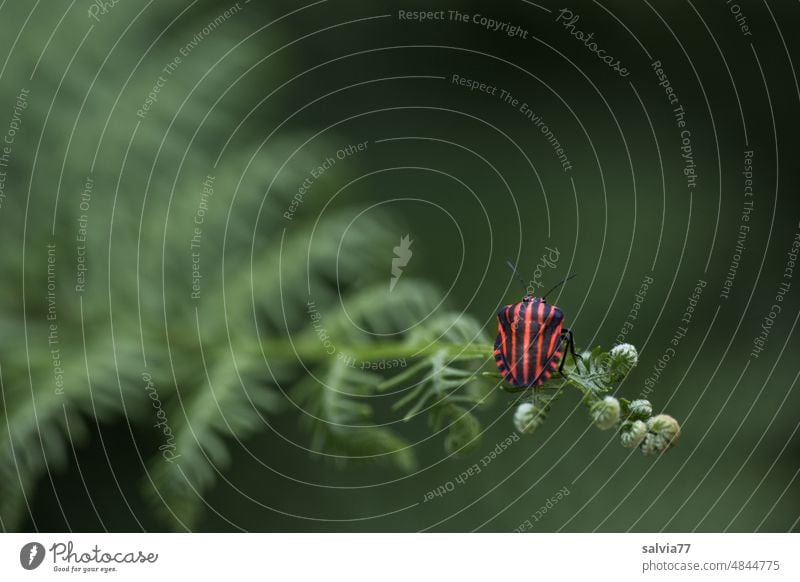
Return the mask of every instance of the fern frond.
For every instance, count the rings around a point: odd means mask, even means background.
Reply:
[[[283,403],[274,386],[261,379],[254,378],[250,372],[258,364],[233,354],[213,355],[201,354],[201,360],[206,380],[178,388],[175,401],[168,409],[167,416],[169,429],[174,439],[162,455],[156,456],[150,465],[150,478],[156,489],[145,486],[145,491],[165,517],[173,518],[185,527],[193,527],[203,506],[202,497],[230,462],[229,446],[232,439],[241,442],[265,427],[267,422],[264,415],[275,413],[281,409]]]
[[[325,374],[320,380],[309,377],[297,385],[291,393],[303,410],[300,423],[311,435],[311,451],[341,464],[357,459],[375,460],[391,464],[406,472],[413,469],[416,462],[409,443],[389,428],[373,425],[372,420],[373,410],[368,400],[378,382],[378,378],[373,374],[351,368],[344,359],[335,358],[324,368]]]

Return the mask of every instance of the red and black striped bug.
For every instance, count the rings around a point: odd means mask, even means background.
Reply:
[[[564,314],[560,308],[545,301],[545,296],[574,276],[572,275],[561,281],[541,297],[526,295],[520,303],[503,306],[498,313],[498,334],[494,348],[495,360],[500,373],[508,383],[517,388],[524,389],[540,386],[550,379],[558,365],[558,372],[562,373],[566,357],[562,357],[565,344],[575,360],[574,342],[572,332],[569,328],[563,327]],[[512,270],[516,273],[514,266],[508,262]]]

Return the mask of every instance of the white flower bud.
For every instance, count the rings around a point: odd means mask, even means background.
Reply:
[[[631,344],[623,343],[613,347],[609,353],[611,367],[619,370],[624,374],[628,372],[638,364],[638,353],[635,347]]]
[[[530,434],[534,432],[544,423],[545,417],[545,411],[529,402],[523,402],[517,408],[514,415],[514,425],[518,432],[526,434]]]
[[[648,400],[644,399],[638,399],[632,401],[629,406],[631,416],[643,419],[648,419],[652,414],[652,405]]]
[[[663,414],[650,418],[647,422],[648,432],[641,446],[643,454],[653,454],[665,451],[676,444],[680,436],[680,425],[674,418],[668,415]]]
[[[672,417],[665,414],[661,414],[649,419],[647,423],[649,431],[657,434],[669,442],[674,443],[679,439],[680,433],[680,424]]]
[[[614,427],[620,421],[620,404],[618,400],[611,396],[606,396],[604,399],[597,402],[592,405],[590,410],[595,426],[603,431]]]
[[[630,424],[621,434],[620,438],[622,446],[629,448],[636,448],[643,442],[648,432],[648,428],[645,422],[637,420]]]

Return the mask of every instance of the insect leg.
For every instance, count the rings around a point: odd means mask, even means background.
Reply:
[[[574,338],[572,330],[567,327],[566,332],[569,338],[569,346],[570,352],[574,360],[583,360],[582,356],[576,354],[574,346]]]
[[[559,365],[558,372],[563,377],[567,377],[563,373],[563,369],[566,359],[566,350],[564,350],[564,354]],[[562,348],[566,340],[567,343],[567,348],[569,348],[570,343],[566,336],[566,333],[562,333],[562,339],[561,337],[562,344]]]
[[[569,350],[573,358],[573,361],[577,364],[578,360],[582,361],[582,357],[576,354],[574,347],[574,339],[572,330],[569,328],[565,328],[562,332],[562,341],[566,341],[566,346]],[[563,367],[565,363],[566,359],[566,353],[560,363],[558,371],[563,377]]]

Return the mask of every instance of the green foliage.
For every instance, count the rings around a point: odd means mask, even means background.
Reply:
[[[232,449],[255,437],[272,438],[274,418],[284,413],[299,419],[310,455],[339,464],[377,462],[399,471],[412,471],[417,463],[404,428],[423,416],[450,455],[463,455],[478,445],[482,431],[477,411],[489,405],[501,384],[483,366],[492,367],[490,339],[479,322],[447,305],[439,289],[407,275],[389,292],[390,253],[404,231],[386,212],[365,212],[345,195],[331,198],[358,170],[326,173],[317,180],[288,220],[286,214],[308,174],[342,145],[332,137],[306,144],[307,135],[284,131],[264,142],[265,128],[275,128],[281,95],[245,115],[263,94],[248,79],[257,78],[262,86],[278,86],[285,78],[282,66],[256,69],[244,83],[239,74],[263,56],[266,46],[249,41],[229,51],[248,31],[248,19],[233,19],[203,41],[170,78],[145,118],[136,113],[154,82],[182,45],[179,33],[160,35],[173,11],[157,6],[137,17],[140,8],[120,2],[112,16],[122,22],[137,22],[132,35],[121,35],[108,23],[96,27],[74,74],[65,74],[72,51],[50,51],[31,79],[31,62],[11,58],[6,75],[30,88],[32,95],[7,181],[9,196],[2,205],[0,240],[4,253],[0,298],[0,525],[11,530],[21,525],[37,485],[67,465],[89,436],[116,422],[126,422],[142,462],[140,487],[165,522],[177,529],[194,528],[206,507],[204,498],[228,468]],[[593,406],[626,371],[598,350],[567,374]],[[625,438],[655,451],[669,444],[676,428],[663,418],[654,421],[623,404],[622,430],[630,433],[634,420],[645,423],[646,433]],[[75,290],[76,231],[85,214],[88,281],[84,291]],[[40,25],[40,33],[22,35],[18,51],[40,55],[52,26]],[[530,398],[544,413],[561,393],[556,384],[532,391]],[[202,292],[192,298],[193,237],[198,229]],[[377,373],[372,364],[397,360],[409,364],[393,374]],[[19,88],[2,80],[0,103],[13,103]],[[24,2],[4,7],[7,22],[22,21]],[[92,183],[90,208],[84,211],[76,201],[88,182]],[[141,38],[161,39],[144,55]],[[187,22],[203,26],[203,14],[192,13]],[[202,198],[209,176],[214,193]],[[280,42],[272,31],[265,43]],[[120,41],[112,55],[105,50]]]
[[[364,430],[340,425],[359,424],[369,417],[365,398],[379,382],[370,375],[341,370],[335,359],[322,361],[323,347],[310,329],[307,301],[312,296],[341,345],[373,341],[347,326],[348,315],[374,332],[389,333],[413,325],[439,302],[439,293],[429,286],[403,281],[391,296],[371,283],[386,282],[392,246],[396,244],[393,219],[377,211],[357,221],[346,200],[321,212],[329,194],[354,174],[319,178],[291,221],[283,217],[299,185],[340,143],[319,139],[298,150],[307,136],[286,132],[262,145],[263,131],[249,128],[269,115],[259,109],[228,143],[219,140],[242,122],[241,113],[259,92],[237,80],[245,65],[259,61],[263,45],[245,43],[211,71],[208,67],[246,33],[247,19],[234,19],[205,40],[171,77],[144,120],[134,114],[162,69],[182,45],[176,36],[167,35],[138,67],[137,35],[126,35],[79,109],[86,91],[85,74],[64,75],[57,116],[47,117],[54,81],[61,78],[66,63],[58,55],[41,61],[35,80],[25,83],[32,95],[23,123],[24,136],[38,136],[49,122],[37,168],[33,166],[35,140],[17,142],[6,188],[20,194],[3,201],[0,245],[24,252],[6,253],[0,294],[0,387],[0,521],[5,529],[19,527],[38,481],[64,468],[91,432],[124,418],[144,460],[141,488],[167,521],[178,529],[193,528],[204,506],[203,498],[229,462],[231,444],[269,431],[270,415],[299,412],[284,394],[295,385],[299,400],[317,420],[304,421],[315,453],[386,458],[403,470],[414,466],[403,437],[387,429]],[[88,215],[86,250],[89,279],[84,293],[74,291],[77,218]],[[200,299],[191,299],[191,241],[201,201],[206,204],[199,252],[203,278]],[[310,376],[291,341],[314,361],[315,371],[330,384],[302,390]],[[12,58],[6,74],[15,80],[29,79],[31,64]],[[159,31],[165,25],[156,9],[137,19],[137,27]],[[93,184],[90,210],[81,210],[75,200],[90,177]],[[96,26],[93,46],[105,46],[113,27]],[[21,37],[37,55],[48,39],[34,34]],[[46,293],[51,276],[55,287],[54,321],[49,320]],[[18,87],[2,83],[0,103],[13,103]],[[258,77],[266,84],[280,77],[282,67],[273,65]],[[203,202],[201,188],[211,174],[214,192]],[[62,192],[53,230],[52,192]],[[53,272],[49,274],[46,242],[55,248]],[[58,326],[58,344],[49,344],[50,323]],[[30,203],[24,199],[28,177],[34,176]],[[10,23],[20,3],[3,10]],[[119,5],[113,15],[124,19],[126,7]],[[76,149],[75,144],[96,144],[102,134],[102,145]],[[54,357],[58,363],[59,386],[54,375]]]
[[[374,374],[350,368],[344,360],[338,359],[325,367],[325,375],[318,380],[311,375],[299,383],[292,392],[295,402],[300,408],[301,424],[311,435],[310,449],[343,465],[346,460],[361,458],[382,460],[393,464],[402,470],[409,471],[415,467],[415,460],[408,443],[393,430],[372,424],[373,409],[366,400],[380,379]]]

